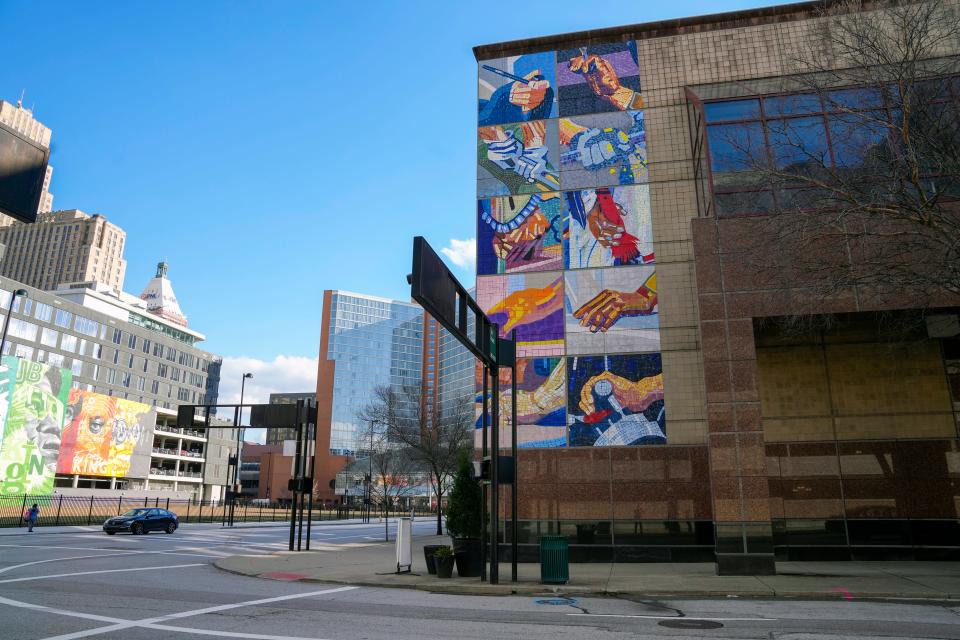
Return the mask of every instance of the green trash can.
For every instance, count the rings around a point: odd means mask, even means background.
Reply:
[[[540,544],[541,584],[566,584],[569,580],[569,546],[568,539],[564,536],[551,535],[540,537]]]

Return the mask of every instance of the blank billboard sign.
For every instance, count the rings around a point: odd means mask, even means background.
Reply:
[[[49,155],[48,149],[26,138],[7,126],[0,124],[0,211],[21,221],[31,223],[36,221]]]

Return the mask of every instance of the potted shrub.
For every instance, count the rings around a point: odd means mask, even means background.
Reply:
[[[480,544],[480,537],[483,521],[482,491],[479,483],[472,476],[470,471],[471,465],[467,456],[462,456],[449,497],[446,513],[447,530],[452,539],[458,574],[462,577],[476,577],[481,575],[483,563]]]
[[[426,545],[423,547],[426,566],[429,574],[434,576],[436,573],[436,569],[434,557],[434,553],[439,549],[445,547],[445,545]]]
[[[436,567],[436,574],[438,578],[451,578],[455,559],[452,549],[448,546],[441,546],[434,551],[433,559]]]

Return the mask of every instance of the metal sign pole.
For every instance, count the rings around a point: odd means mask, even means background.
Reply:
[[[517,419],[517,372],[516,359],[514,356],[511,368],[511,453],[514,465],[511,492],[511,582],[518,582],[518,505],[517,480],[519,473],[517,436],[518,432]],[[516,331],[515,328],[512,332],[511,338],[516,349]]]
[[[491,400],[492,408],[491,435],[491,537],[490,584],[499,584],[499,508],[500,504],[499,477],[499,431],[500,421],[499,408],[500,400],[499,385],[499,368],[495,366],[492,370],[492,396]],[[499,330],[495,325],[496,336]]]
[[[481,551],[482,560],[481,581],[487,581],[487,532],[488,486],[486,482],[481,480],[482,502]],[[482,455],[481,460],[484,460],[488,454],[487,438],[488,420],[488,366],[484,363],[482,373],[483,380],[482,389],[482,419],[481,424],[482,428],[481,432],[482,436]]]
[[[302,423],[296,422],[297,436],[293,472],[294,474],[292,495],[290,528],[289,535],[289,550],[293,552],[297,527],[297,512],[299,497],[299,474],[301,466],[302,440],[303,440],[302,427]]]

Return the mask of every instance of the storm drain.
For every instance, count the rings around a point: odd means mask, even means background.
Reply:
[[[669,628],[682,629],[691,629],[702,630],[722,628],[724,625],[718,622],[709,620],[681,619],[659,621],[658,625]]]

